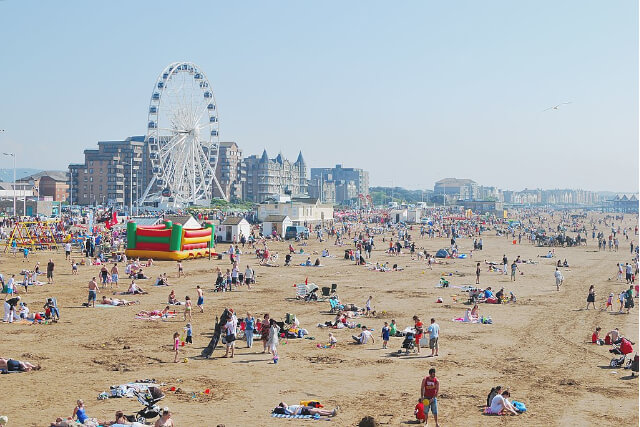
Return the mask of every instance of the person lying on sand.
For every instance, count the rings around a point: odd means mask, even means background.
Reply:
[[[0,358],[0,370],[10,372],[28,372],[32,370],[39,370],[42,368],[38,365],[34,365],[28,362],[20,361],[12,359],[8,359]]]
[[[115,298],[109,298],[105,296],[102,296],[102,300],[101,303],[105,305],[122,306],[127,306],[136,304],[140,303],[137,301],[132,301],[122,300]]]
[[[329,410],[319,409],[311,406],[297,405],[288,405],[284,402],[280,402],[278,406],[274,410],[275,413],[283,413],[287,415],[310,415],[329,416],[333,417],[337,415],[339,408],[339,406],[333,410]]]

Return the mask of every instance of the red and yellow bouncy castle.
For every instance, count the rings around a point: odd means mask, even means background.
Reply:
[[[139,226],[134,222],[128,222],[127,227],[127,243],[126,256],[134,258],[151,258],[161,260],[180,260],[194,258],[213,256],[215,243],[215,226],[207,223],[204,228],[194,229],[185,229],[179,224],[174,224],[170,221],[166,221],[154,226]]]

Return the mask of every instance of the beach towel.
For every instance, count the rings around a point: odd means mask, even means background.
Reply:
[[[310,415],[294,415],[280,414],[272,413],[271,416],[275,418],[299,419],[312,419],[319,420],[321,416],[317,415],[314,416]]]
[[[95,304],[95,307],[98,308],[110,308],[119,307],[114,305],[108,304]]]
[[[470,323],[481,323],[476,319],[474,319],[470,321],[465,321],[464,318],[455,318],[451,320],[455,322]]]

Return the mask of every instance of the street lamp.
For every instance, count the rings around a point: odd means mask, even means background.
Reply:
[[[11,153],[3,152],[3,155],[7,156],[11,156],[13,159],[13,212],[14,216],[17,216],[16,207],[16,162],[15,157],[16,159],[15,153]]]

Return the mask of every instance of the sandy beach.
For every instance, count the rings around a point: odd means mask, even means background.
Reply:
[[[397,263],[404,271],[377,272],[343,259],[344,248],[310,238],[303,254],[294,255],[291,267],[261,267],[251,251],[241,256],[241,271],[249,264],[255,269],[259,282],[250,290],[213,293],[215,267],[229,268],[229,259],[185,261],[186,277],[177,279],[176,263],[158,261],[145,271],[152,279],[138,282],[149,294],[122,298],[141,301],[139,305],[110,308],[84,308],[88,281],[99,274],[100,266],[81,266],[77,276],[72,276],[69,262],[64,260],[64,253],[35,252],[25,264],[21,255],[0,254],[4,277],[52,258],[55,263],[55,284],[20,289],[22,298],[32,310],[41,308],[47,297],[56,296],[61,312],[61,322],[47,325],[1,324],[0,356],[41,364],[41,371],[0,376],[3,392],[0,414],[9,416],[9,426],[46,426],[58,416],[70,417],[77,399],[84,399],[88,416],[111,421],[116,410],[131,414],[142,407],[134,398],[96,399],[113,385],[149,378],[181,390],[177,393],[168,391],[160,406],[170,406],[177,426],[287,426],[311,424],[315,421],[271,418],[271,409],[281,401],[296,404],[303,400],[319,400],[326,408],[341,407],[330,425],[353,426],[366,414],[375,417],[382,425],[397,426],[414,423],[413,413],[423,376],[434,366],[440,383],[439,418],[441,426],[489,425],[638,425],[638,380],[629,370],[609,368],[609,347],[590,344],[591,333],[599,325],[604,333],[616,327],[638,345],[638,306],[626,315],[602,311],[610,291],[616,295],[628,286],[616,281],[616,262],[632,262],[628,243],[638,244],[638,236],[622,237],[619,252],[599,251],[589,232],[588,246],[555,249],[555,259],[538,258],[549,250],[525,241],[514,246],[511,238],[483,232],[484,248],[466,259],[449,259],[429,269],[424,261],[412,260],[408,252],[397,257],[386,254],[382,236],[376,236],[371,262]],[[234,359],[221,359],[225,351],[219,346],[209,361],[196,358],[209,341],[216,317],[228,306],[241,316],[249,311],[257,317],[267,312],[278,321],[293,312],[314,339],[281,340],[279,363],[275,365],[258,340],[250,350],[240,341]],[[327,302],[294,301],[295,284],[307,280],[321,287],[337,283],[340,300],[363,307],[370,294],[377,317],[354,319],[374,330],[375,343],[361,346],[351,344],[352,329],[328,330],[316,326],[334,318]],[[441,328],[440,357],[429,359],[426,347],[420,355],[396,355],[403,338],[391,338],[388,349],[383,351],[380,331],[384,322],[395,318],[400,330],[412,325],[411,316],[418,315],[426,322],[433,316]],[[184,331],[181,306],[175,319],[156,321],[134,319],[137,311],[164,309],[171,288],[182,301],[186,294],[195,300],[197,284],[205,289],[205,313],[193,312],[194,343],[181,348],[181,357],[189,362],[173,363],[172,333]],[[451,320],[464,315],[466,295],[456,288],[435,288],[442,274],[455,286],[475,283],[475,262],[481,262],[480,286],[514,292],[518,300],[516,304],[481,304],[479,313],[494,320],[491,325],[458,323]],[[510,388],[512,399],[524,402],[529,411],[516,417],[492,417],[481,413],[489,390],[495,384]],[[511,260],[518,256],[538,264],[520,264],[515,283],[508,276],[487,271],[484,260],[500,262],[504,253]],[[448,238],[421,239],[418,225],[410,233],[418,246],[432,253],[449,245]],[[553,276],[557,259],[567,259],[571,268],[561,268],[566,281],[558,293]],[[326,247],[334,257],[321,258],[322,267],[303,267],[298,265]],[[597,310],[585,310],[588,287],[595,284]],[[169,274],[171,287],[153,287],[154,278],[163,273]],[[326,342],[330,331],[339,339],[335,350],[316,347]],[[288,243],[271,243],[269,250],[279,252],[282,266]],[[457,240],[463,253],[472,249],[472,238]],[[638,216],[626,215],[624,226],[634,228]],[[130,282],[121,280],[120,291]],[[98,298],[111,292],[99,291]]]

